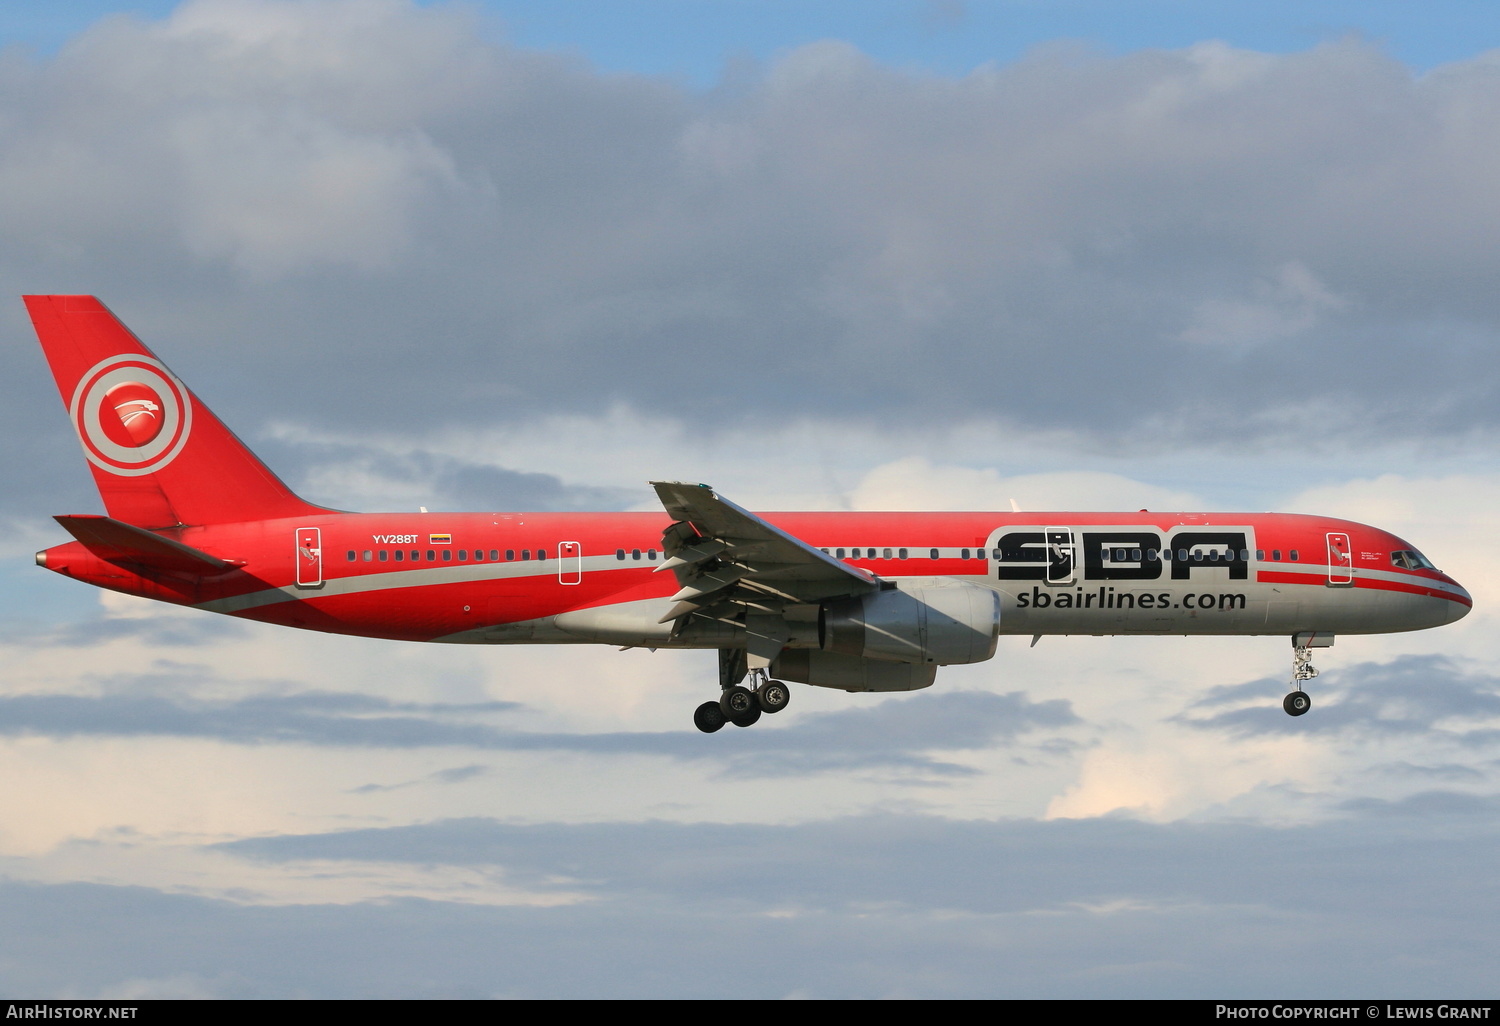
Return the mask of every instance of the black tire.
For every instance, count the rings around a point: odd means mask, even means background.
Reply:
[[[754,725],[760,718],[762,714],[761,710],[758,705],[748,712],[738,716],[731,718],[730,722],[739,727],[748,727]]]
[[[694,712],[694,723],[700,731],[707,733],[716,732],[726,724],[726,718],[718,702],[709,701],[702,704]]]
[[[786,708],[789,702],[790,692],[788,685],[783,682],[775,680],[768,680],[755,690],[760,710],[768,714],[775,714]]]
[[[1294,691],[1285,696],[1283,703],[1284,712],[1292,716],[1300,716],[1308,712],[1311,707],[1310,696],[1301,691]]]
[[[754,693],[742,686],[731,686],[723,691],[720,701],[720,705],[726,719],[731,720],[746,714],[753,709],[758,709],[757,699]]]

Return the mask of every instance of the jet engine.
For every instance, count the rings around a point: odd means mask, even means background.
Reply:
[[[824,604],[819,615],[819,647],[826,652],[867,659],[918,664],[956,664],[986,661],[995,654],[1000,623],[1000,601],[998,593],[988,588],[942,578],[905,579],[866,595]]]
[[[937,668],[935,664],[916,664],[861,658],[813,649],[785,649],[772,664],[771,673],[780,679],[853,692],[889,692],[918,690],[933,685]]]

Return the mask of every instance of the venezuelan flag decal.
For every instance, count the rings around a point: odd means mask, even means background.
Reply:
[[[451,534],[444,533],[442,534],[433,534],[429,535],[429,544],[435,545],[442,544],[451,544],[452,539]]]

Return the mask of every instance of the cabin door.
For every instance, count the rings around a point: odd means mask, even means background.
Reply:
[[[300,588],[320,588],[324,585],[322,566],[321,533],[319,528],[298,528],[295,533],[296,586]]]
[[[1072,585],[1076,579],[1076,549],[1073,532],[1066,528],[1045,528],[1045,537],[1047,560],[1046,583],[1050,585]]]
[[[1341,532],[1331,532],[1326,535],[1328,556],[1328,585],[1333,586],[1344,586],[1351,585],[1353,581],[1352,555],[1349,535]]]

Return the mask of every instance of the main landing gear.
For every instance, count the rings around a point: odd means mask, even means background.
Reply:
[[[762,714],[773,714],[785,709],[789,702],[790,691],[786,683],[768,678],[766,670],[750,670],[749,674],[755,686],[753,690],[738,684],[729,685],[723,689],[720,700],[702,703],[694,712],[694,722],[698,729],[706,733],[716,732],[728,722],[740,727],[750,727],[759,720]]]
[[[1283,699],[1283,709],[1289,716],[1300,716],[1311,710],[1311,699],[1302,689],[1302,684],[1318,676],[1319,672],[1312,664],[1311,648],[1316,647],[1330,647],[1333,642],[1333,635],[1310,633],[1293,635],[1292,641],[1294,652],[1292,678],[1292,691]]]

